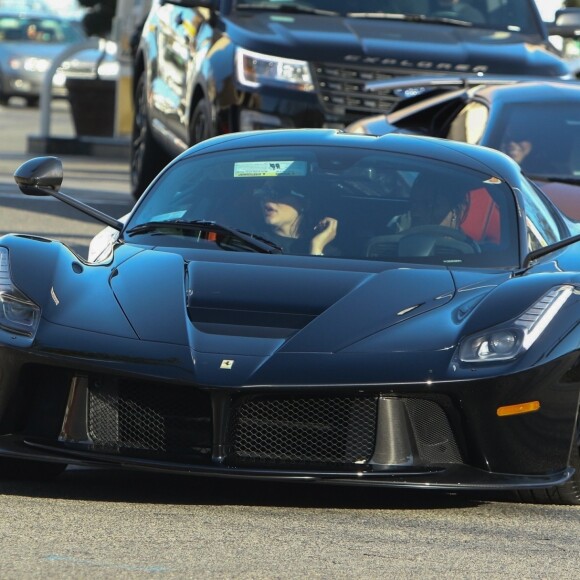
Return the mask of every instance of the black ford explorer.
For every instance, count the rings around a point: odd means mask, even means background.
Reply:
[[[466,74],[523,75],[567,78],[572,73],[553,46],[533,0],[154,0],[135,57],[134,83],[135,111],[132,144],[132,192],[138,198],[153,178],[169,159],[201,140],[216,134],[266,128],[311,127],[342,127],[363,116],[390,111],[405,94],[389,92],[364,92],[365,82],[404,75],[461,73]]]

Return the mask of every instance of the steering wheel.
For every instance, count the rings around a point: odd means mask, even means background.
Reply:
[[[432,255],[436,247],[445,247],[463,254],[468,254],[481,253],[481,249],[477,242],[460,230],[438,225],[416,226],[402,233],[399,242],[399,256],[428,256]]]

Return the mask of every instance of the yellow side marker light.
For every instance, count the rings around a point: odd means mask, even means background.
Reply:
[[[538,411],[540,408],[540,401],[532,401],[529,402],[518,404],[499,407],[497,410],[497,415],[501,417],[528,413]]]

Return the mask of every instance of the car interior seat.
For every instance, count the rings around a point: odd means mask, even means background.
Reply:
[[[461,226],[462,231],[478,243],[483,242],[491,242],[496,244],[500,244],[500,219],[498,207],[485,188],[470,191],[470,197],[469,208]]]

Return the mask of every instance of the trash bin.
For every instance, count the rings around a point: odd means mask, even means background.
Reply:
[[[116,89],[116,81],[97,78],[85,78],[67,77],[66,84],[76,136],[93,136],[112,137],[114,133]]]

